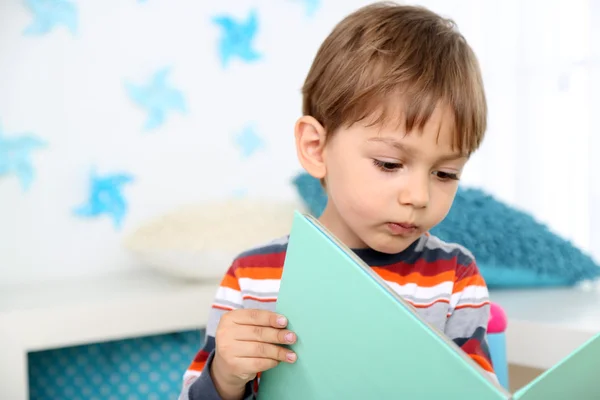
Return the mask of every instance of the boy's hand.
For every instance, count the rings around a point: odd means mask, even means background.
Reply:
[[[284,329],[287,325],[287,319],[280,315],[266,310],[246,309],[239,309],[224,314],[221,318],[215,335],[216,347],[215,355],[211,367],[211,374],[218,392],[224,398],[239,398],[243,394],[245,385],[256,377],[258,373],[273,368],[281,361],[292,363],[296,361],[296,353],[277,344],[290,344],[296,342],[296,335],[288,330]]]

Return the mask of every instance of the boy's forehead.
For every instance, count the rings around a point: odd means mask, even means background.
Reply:
[[[431,149],[435,148],[449,157],[469,157],[456,146],[456,127],[454,113],[451,107],[441,102],[436,105],[429,118],[420,126],[415,125],[411,130],[407,129],[407,118],[405,109],[401,103],[397,102],[395,107],[387,106],[386,111],[380,110],[359,123],[367,135],[362,137],[366,142],[384,144],[404,150],[409,150],[414,147],[421,147],[426,145]],[[385,118],[381,118],[381,112],[385,112]]]
[[[380,106],[369,115],[361,124],[366,127],[372,127],[375,134],[379,136],[385,135],[404,136],[413,133],[426,133],[432,131],[436,131],[452,138],[456,129],[456,124],[453,109],[448,105],[440,101],[433,105],[429,116],[425,116],[425,112],[419,112],[417,116],[408,114],[414,114],[414,110],[410,110],[408,106],[401,102],[396,102],[392,105],[388,104]],[[410,122],[409,118],[414,118]],[[412,123],[411,127],[408,126]]]
[[[424,155],[438,159],[451,160],[456,160],[464,158],[468,159],[469,155],[458,150],[452,143],[433,140],[428,141],[418,134],[414,133],[411,135],[404,135],[400,138],[399,135],[374,135],[365,139],[365,143],[372,145],[390,147],[399,150],[403,153],[417,156]]]
[[[422,128],[431,127],[431,125],[442,125],[452,127],[455,125],[455,113],[453,108],[443,99],[431,99],[427,100],[419,99],[413,99],[409,96],[396,95],[387,96],[373,105],[365,105],[367,110],[363,123],[367,125],[375,125],[379,126],[384,130],[395,129],[405,133],[407,124],[411,118],[417,122],[424,122]]]

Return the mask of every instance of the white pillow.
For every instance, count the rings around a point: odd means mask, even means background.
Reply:
[[[231,199],[184,206],[150,221],[141,226],[125,239],[125,245],[141,263],[170,276],[192,280],[212,280],[222,278],[235,257],[242,252],[290,233],[294,210],[306,212],[300,202],[253,199]]]

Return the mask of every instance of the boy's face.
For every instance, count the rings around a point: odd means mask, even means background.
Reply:
[[[452,148],[454,122],[448,109],[438,107],[421,132],[414,131],[406,135],[395,127],[369,126],[365,123],[357,123],[347,129],[343,128],[327,139],[319,152],[316,145],[311,152],[310,140],[302,141],[301,124],[297,125],[296,136],[298,146],[305,145],[307,152],[297,149],[300,159],[307,171],[318,178],[325,178],[328,196],[328,205],[319,220],[350,248],[368,247],[386,253],[395,253],[403,251],[421,235],[443,220],[451,206],[458,187],[458,179],[468,158]],[[317,158],[316,162],[303,162],[303,154]]]

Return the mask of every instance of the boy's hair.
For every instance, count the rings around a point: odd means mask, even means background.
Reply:
[[[366,118],[374,118],[373,123],[380,124],[387,123],[390,117],[401,115],[407,134],[414,128],[421,129],[439,104],[450,105],[455,121],[454,147],[469,156],[481,143],[486,129],[487,107],[481,75],[476,57],[464,38],[457,30],[453,21],[442,17],[422,7],[400,5],[392,3],[382,2],[363,7],[348,16],[337,25],[322,44],[314,60],[303,87],[303,114],[312,116],[323,125],[329,136],[341,127],[347,127]]]

